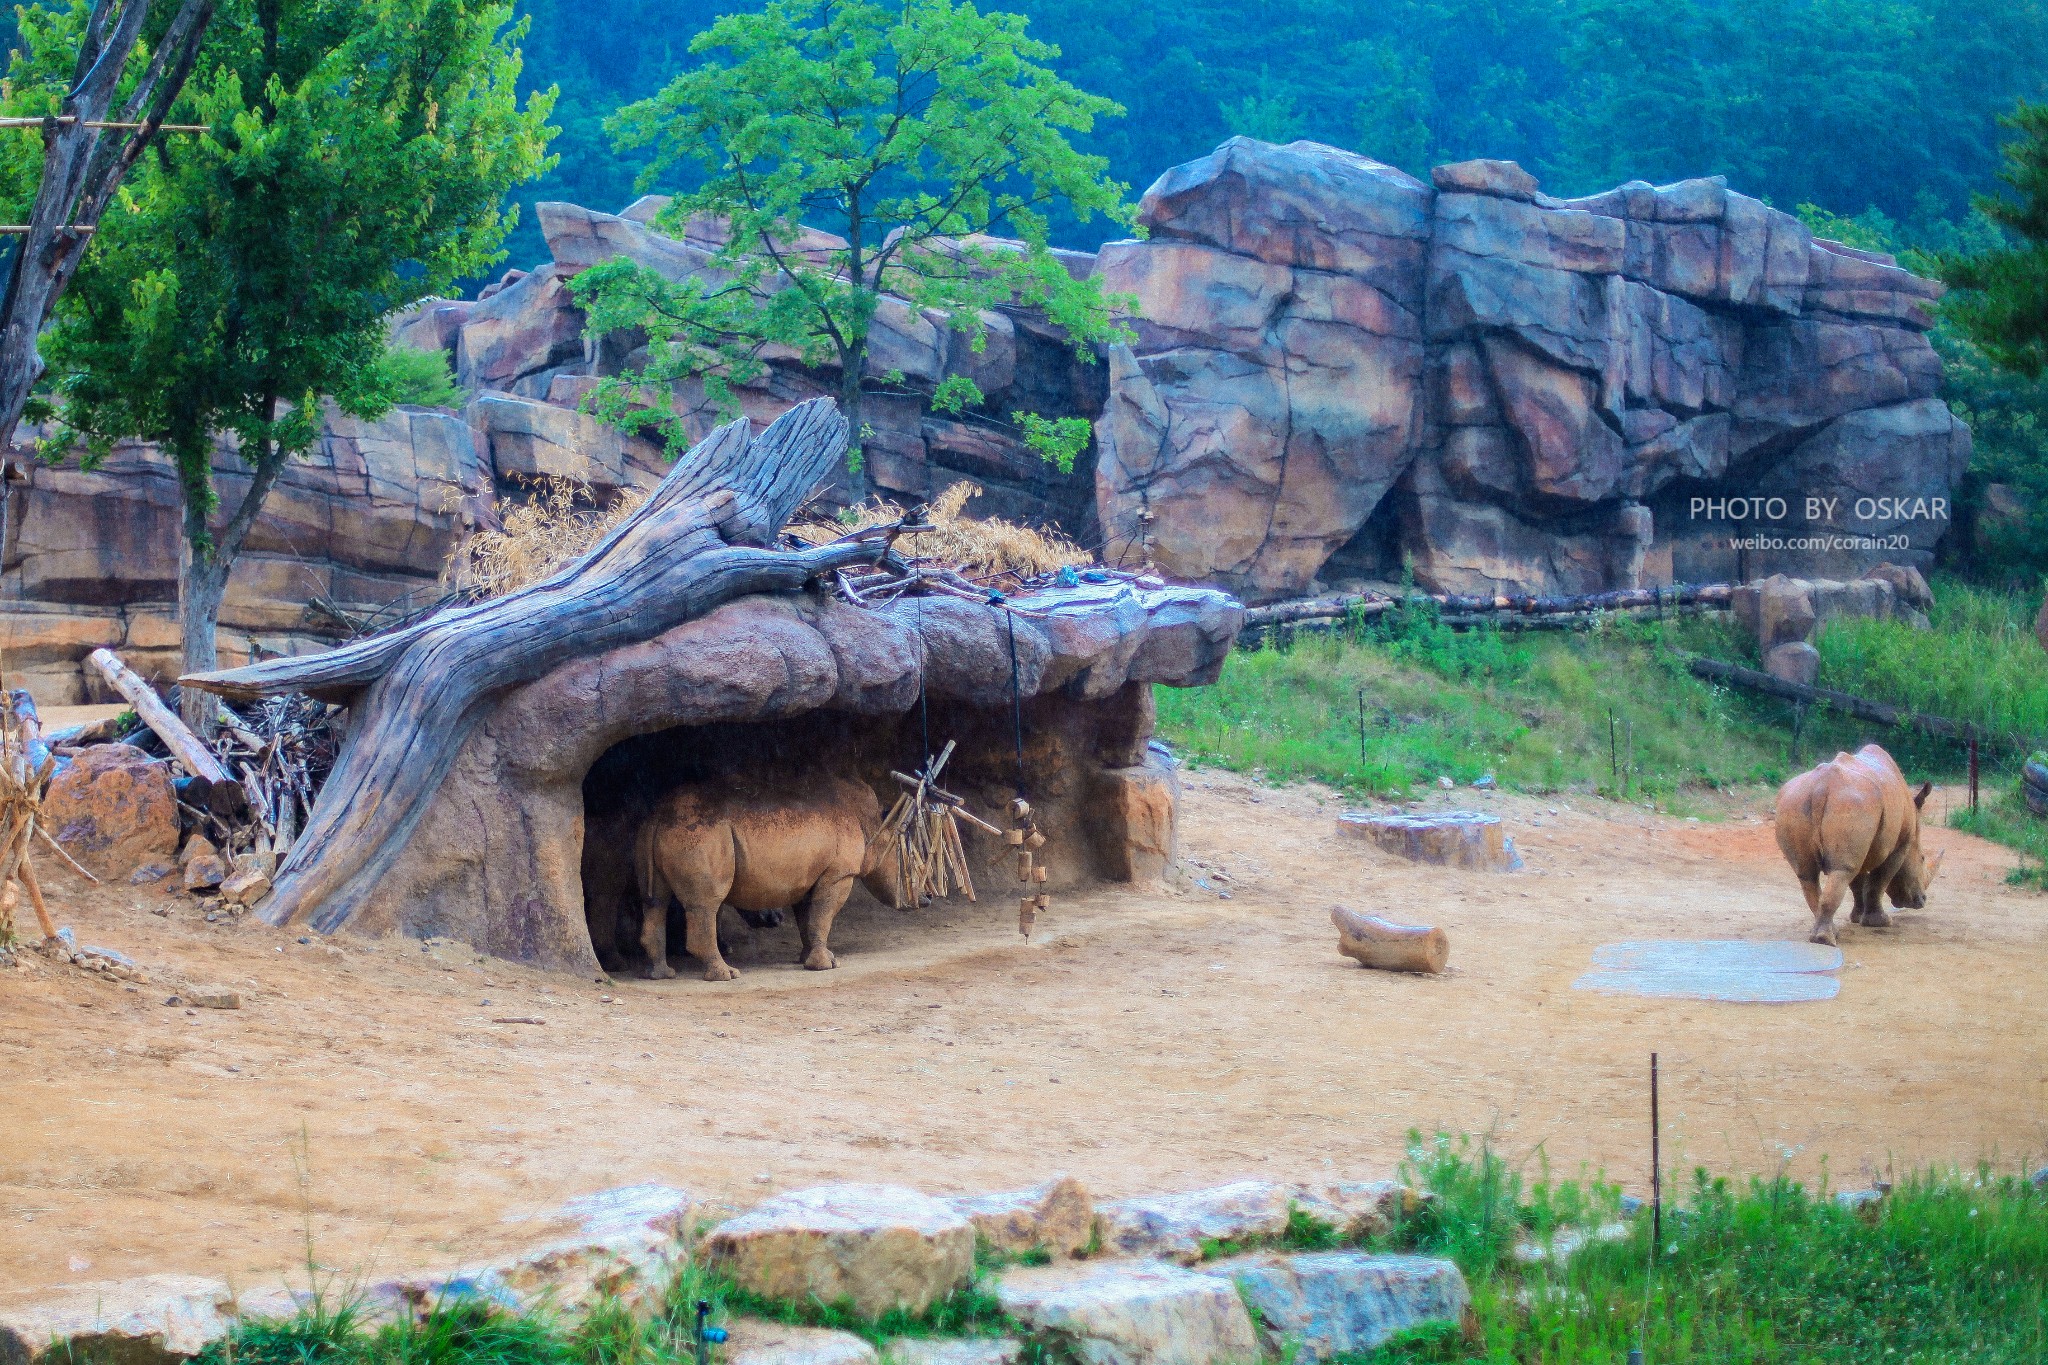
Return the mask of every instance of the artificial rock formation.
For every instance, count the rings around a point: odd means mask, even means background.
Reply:
[[[1851,579],[1881,559],[1926,570],[1969,450],[1969,434],[1937,397],[1941,366],[1924,335],[1938,288],[1883,257],[1814,238],[1795,219],[1708,179],[1557,200],[1509,162],[1440,166],[1427,184],[1362,156],[1306,142],[1280,146],[1238,138],[1158,179],[1140,205],[1149,238],[1060,256],[1069,270],[1138,300],[1133,342],[1088,358],[1031,309],[991,309],[963,332],[897,298],[881,301],[869,356],[867,469],[877,491],[912,505],[965,478],[984,488],[969,511],[1057,525],[1107,559],[1267,600],[1402,571],[1433,591],[1566,593],[1793,573]],[[644,358],[644,336],[588,337],[570,286],[579,271],[623,255],[676,280],[707,272],[719,235],[695,222],[674,238],[650,226],[663,201],[650,197],[614,215],[560,203],[536,208],[551,258],[488,287],[478,300],[431,300],[392,320],[395,342],[445,354],[467,395],[462,410],[401,409],[372,424],[330,413],[314,451],[288,466],[230,581],[221,623],[224,660],[308,652],[435,598],[449,552],[542,477],[574,479],[598,501],[659,485],[665,453],[576,410],[596,383]],[[83,656],[111,645],[148,677],[167,679],[176,660],[177,499],[168,460],[150,447],[121,447],[100,471],[16,464],[0,578],[10,672],[46,705],[103,698]],[[756,430],[803,400],[836,392],[837,376],[778,353],[737,398]],[[1069,474],[1052,469],[1021,442],[1022,412],[1092,420],[1096,440]],[[988,401],[961,414],[932,410],[931,391],[954,375],[973,379]],[[714,418],[687,384],[674,395],[701,436]],[[227,501],[247,477],[225,448],[217,461]]]
[[[1924,567],[1946,524],[1947,500],[1969,457],[1969,433],[1936,397],[1941,367],[1924,335],[1939,288],[1880,256],[1816,239],[1795,219],[1706,179],[1656,188],[1640,181],[1582,200],[1553,200],[1512,163],[1470,162],[1436,169],[1431,186],[1361,156],[1306,142],[1280,147],[1239,137],[1156,181],[1140,208],[1151,237],[1102,249],[1104,282],[1139,299],[1136,344],[1112,354],[1110,407],[1098,424],[1097,511],[1114,555],[1138,543],[1169,573],[1228,584],[1250,599],[1307,594],[1319,577],[1388,576],[1410,561],[1418,581],[1441,592],[1586,592],[1655,582],[1725,580],[1786,566],[1859,570],[1884,557]],[[1883,538],[1866,548],[1736,547],[1754,533],[1785,540],[1828,531]],[[1729,515],[1727,498],[1764,500]]]
[[[716,778],[799,785],[827,770],[891,792],[890,769],[921,766],[911,731],[959,741],[947,786],[992,813],[1024,790],[1054,844],[1052,889],[1090,879],[1158,876],[1172,855],[1173,773],[1151,741],[1151,684],[1199,685],[1215,678],[1242,622],[1242,607],[1217,591],[1113,579],[1018,594],[1008,608],[958,597],[905,596],[870,610],[805,586],[888,553],[884,531],[796,551],[778,546],[787,515],[839,460],[847,429],[829,400],[798,405],[755,438],[744,420],[720,428],[679,461],[652,496],[583,556],[535,585],[315,656],[274,660],[181,680],[240,700],[297,690],[350,706],[347,741],[259,914],[271,923],[457,939],[498,956],[591,973],[616,959],[618,914],[633,907],[629,855],[638,818],[678,782]],[[976,848],[979,880],[1014,862],[1004,847]]]

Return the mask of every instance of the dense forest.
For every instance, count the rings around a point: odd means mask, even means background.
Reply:
[[[1027,13],[1034,34],[1059,46],[1061,74],[1129,111],[1080,141],[1138,193],[1165,168],[1203,153],[1234,132],[1282,141],[1305,137],[1358,150],[1411,171],[1473,155],[1512,158],[1536,172],[1553,193],[1587,193],[1634,177],[1660,181],[1714,173],[1787,209],[1808,201],[1848,216],[1876,209],[1908,239],[1938,244],[1996,178],[2001,117],[2021,98],[2048,96],[2048,0],[1381,0],[1004,0],[988,6]],[[524,0],[528,84],[560,86],[556,170],[520,195],[616,209],[632,198],[638,165],[616,154],[601,125],[618,104],[651,94],[687,59],[690,37],[740,0]],[[543,256],[530,214],[511,244],[513,265]],[[1093,246],[1104,228],[1055,227],[1064,245]]]

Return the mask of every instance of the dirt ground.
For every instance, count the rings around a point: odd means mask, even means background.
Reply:
[[[1069,1170],[1103,1196],[1194,1187],[1241,1176],[1390,1175],[1410,1128],[1487,1134],[1515,1160],[1645,1184],[1648,1053],[1662,1053],[1666,1160],[1857,1181],[1885,1168],[1991,1159],[2008,1170],[2048,1153],[2048,898],[2002,884],[2013,854],[1944,829],[1929,838],[1950,853],[1929,905],[1886,932],[1845,926],[1841,996],[1828,1004],[1761,1006],[1608,998],[1570,989],[1597,944],[1627,938],[1803,938],[1808,920],[1756,794],[1705,824],[1603,803],[1455,793],[1504,815],[1530,866],[1515,875],[1411,867],[1336,834],[1328,794],[1192,773],[1183,815],[1190,879],[1164,891],[1113,889],[1061,899],[1026,946],[1007,898],[919,913],[849,906],[835,934],[839,971],[801,972],[787,925],[735,953],[740,982],[562,979],[411,942],[328,941],[241,921],[206,924],[182,893],[93,890],[54,872],[53,906],[84,942],[125,951],[152,973],[138,989],[46,964],[0,974],[0,1282],[21,1289],[166,1271],[218,1274],[247,1289],[304,1281],[307,1256],[345,1278],[476,1262],[544,1232],[534,1217],[570,1196],[650,1180],[741,1205],[773,1189],[839,1179],[899,1181],[937,1192],[1013,1187]],[[1434,980],[1365,971],[1337,956],[1326,912],[1334,901],[1449,930],[1453,970]],[[241,1009],[188,1011],[164,1000],[190,987],[240,991]]]

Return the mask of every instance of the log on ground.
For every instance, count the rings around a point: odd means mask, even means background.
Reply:
[[[1338,952],[1369,968],[1440,975],[1448,965],[1448,937],[1440,927],[1403,925],[1339,906],[1331,909],[1331,918],[1339,933]]]

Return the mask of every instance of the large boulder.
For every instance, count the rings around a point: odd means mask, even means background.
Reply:
[[[1071,1176],[1061,1176],[1026,1190],[956,1197],[946,1201],[972,1224],[979,1239],[998,1252],[1017,1254],[1043,1250],[1055,1256],[1067,1256],[1086,1249],[1092,1240],[1095,1222],[1094,1203],[1085,1187]]]
[[[583,358],[584,314],[575,304],[567,286],[568,272],[545,264],[470,310],[460,330],[455,362],[457,379],[465,388],[510,390],[520,378]]]
[[[1449,1260],[1401,1255],[1373,1255],[1353,1250],[1295,1254],[1265,1253],[1210,1263],[1208,1273],[1230,1276],[1255,1312],[1269,1352],[1278,1357],[1291,1346],[1311,1365],[1333,1358],[1374,1351],[1398,1332],[1434,1323],[1457,1326],[1470,1305],[1470,1294],[1460,1270]]]
[[[1085,1365],[1241,1365],[1258,1357],[1261,1345],[1247,1309],[1230,1278],[1194,1272],[1165,1262],[1110,1260],[1011,1271],[999,1282],[998,1295],[1003,1309],[1030,1330]]]
[[[721,1356],[723,1365],[880,1365],[881,1358],[874,1346],[857,1334],[841,1330],[805,1327],[753,1318],[739,1318],[728,1324],[728,1338]]]
[[[1104,1249],[1115,1254],[1159,1257],[1193,1263],[1201,1259],[1205,1243],[1242,1241],[1276,1237],[1285,1232],[1297,1194],[1287,1186],[1268,1181],[1248,1180],[1194,1192],[1130,1198],[1099,1204],[1097,1214]]]
[[[173,868],[180,840],[180,822],[169,767],[133,745],[116,743],[90,746],[71,759],[52,779],[42,807],[41,824],[74,859],[104,881],[121,881],[152,867],[160,877]]]
[[[1238,138],[1160,178],[1140,205],[1150,238],[1104,249],[1101,277],[1141,300],[1135,345],[1112,358],[1110,403],[1097,424],[1096,512],[1112,554],[1142,556],[1176,574],[1220,581],[1255,601],[1313,590],[1326,572],[1391,577],[1408,564],[1426,587],[1457,592],[1583,592],[1789,568],[1801,551],[1749,550],[1747,527],[1700,516],[1690,503],[1765,490],[1799,509],[1824,490],[1945,506],[1968,438],[1936,398],[1941,365],[1923,334],[1938,288],[1879,256],[1816,240],[1796,219],[1710,179],[1658,187],[1637,181],[1586,199],[1554,200],[1512,162],[1477,161],[1436,168],[1431,189],[1346,152]],[[1912,565],[1925,569],[1944,521],[1880,513],[1816,567],[1853,578],[1905,530]],[[1326,312],[1346,326],[1318,351],[1296,344],[1317,288],[1352,300]]]
[[[13,1291],[0,1296],[0,1365],[64,1365],[78,1361],[105,1361],[112,1365],[178,1365],[226,1335],[236,1314],[236,1296],[224,1282],[197,1276],[162,1274],[127,1280],[64,1285],[55,1290]]]
[[[918,1313],[967,1283],[974,1269],[975,1231],[969,1220],[941,1201],[901,1187],[842,1184],[785,1193],[712,1229],[702,1245],[705,1258],[747,1289],[769,1299],[798,1302],[850,1303],[861,1315],[874,1318],[893,1308]]]

